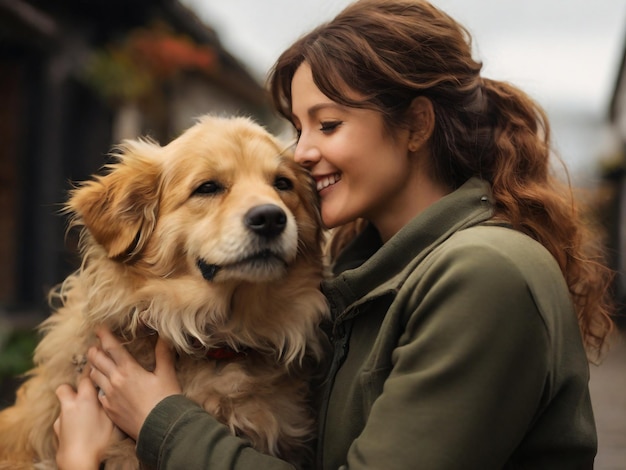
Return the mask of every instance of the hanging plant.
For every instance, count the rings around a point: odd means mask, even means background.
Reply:
[[[218,55],[211,46],[196,43],[187,36],[175,33],[164,24],[159,23],[151,26],[131,30],[123,39],[107,44],[95,52],[86,64],[83,76],[86,83],[105,99],[117,104],[141,100],[153,94],[162,92],[162,85],[174,79],[183,72],[194,71],[211,75],[218,72]]]

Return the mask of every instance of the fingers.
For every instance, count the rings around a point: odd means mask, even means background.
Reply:
[[[110,394],[110,376],[115,373],[117,368],[116,363],[110,354],[96,347],[90,347],[87,353],[87,357],[91,367],[89,374],[90,381],[94,384],[92,392],[96,399],[102,403],[102,400],[108,390]],[[119,347],[124,348],[121,345]]]
[[[73,388],[69,384],[65,383],[57,387],[55,393],[60,402],[63,403],[75,397],[76,393]]]
[[[98,400],[102,400],[105,395],[107,390],[109,390],[109,380],[108,376],[99,370],[95,365],[90,372],[90,379],[98,388],[94,387],[94,394]]]
[[[155,362],[156,360],[155,372],[165,370],[174,370],[174,352],[168,342],[159,335],[155,348]]]
[[[102,327],[96,331],[96,335],[100,340],[101,348],[115,363],[119,365],[130,358],[131,356],[119,340],[106,328]]]
[[[94,372],[98,373],[102,373],[108,376],[116,367],[116,363],[110,354],[105,353],[104,351],[96,347],[90,347],[87,353],[88,360],[91,365],[91,370],[89,375],[93,378]]]
[[[82,377],[79,381],[77,388],[77,395],[87,397],[85,398],[95,399],[97,395],[97,390],[92,381],[89,377]]]
[[[57,387],[55,393],[61,405],[61,409],[62,409],[75,399],[77,394],[74,390],[71,385],[66,383]],[[60,415],[59,415],[53,424],[53,429],[58,439],[60,435],[61,430],[60,428],[61,424]]]
[[[61,424],[61,421],[60,416],[54,421],[53,425],[53,429],[57,438],[59,438],[61,430],[60,428]]]
[[[67,383],[59,385],[55,391],[55,393],[60,403],[62,410],[76,405],[78,400],[85,399],[95,400],[96,390],[90,379],[86,376],[82,376],[79,380],[76,392],[71,385]],[[57,436],[59,436],[61,423],[61,415],[59,415],[53,424],[53,429]]]
[[[96,336],[100,339],[103,349],[106,349],[114,347],[120,346],[121,344],[108,328],[104,327],[101,327],[96,330]]]

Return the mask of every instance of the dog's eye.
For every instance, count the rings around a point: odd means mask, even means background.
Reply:
[[[208,195],[214,194],[221,193],[225,188],[219,183],[215,181],[206,181],[199,186],[194,192],[194,194],[210,194]]]
[[[285,191],[293,189],[293,182],[289,179],[285,177],[277,177],[274,183],[274,187],[278,190],[281,191]]]

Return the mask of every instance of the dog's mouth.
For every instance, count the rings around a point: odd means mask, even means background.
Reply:
[[[208,281],[214,281],[215,277],[220,273],[228,274],[227,278],[237,278],[256,281],[275,279],[284,273],[288,265],[287,261],[279,254],[269,249],[264,249],[234,262],[219,265],[210,263],[199,257],[196,263],[203,277]]]

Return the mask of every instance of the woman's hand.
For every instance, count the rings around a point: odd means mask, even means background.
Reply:
[[[97,470],[107,448],[113,441],[122,437],[121,433],[116,429],[114,425],[98,402],[96,388],[87,376],[80,379],[76,392],[69,384],[60,385],[55,392],[61,404],[61,411],[53,427],[59,441],[59,446],[56,456],[57,465],[63,470],[77,469],[82,470],[93,469]]]
[[[164,340],[159,338],[155,347],[156,364],[154,372],[147,371],[136,361],[119,341],[106,329],[100,329],[97,333],[102,346],[90,348],[87,356],[92,368],[90,377],[100,390],[98,398],[108,415],[120,429],[136,440],[143,423],[152,409],[163,399],[182,392],[174,367],[174,358],[172,352]]]

